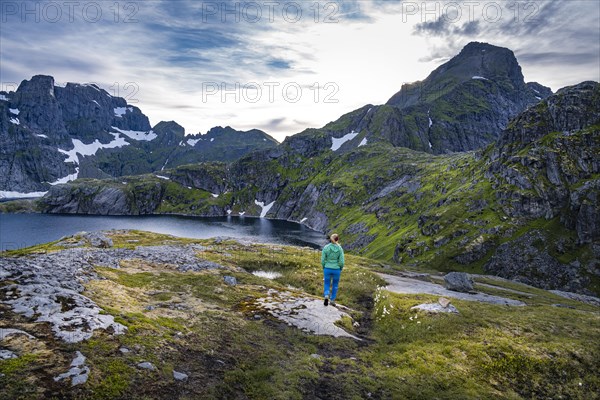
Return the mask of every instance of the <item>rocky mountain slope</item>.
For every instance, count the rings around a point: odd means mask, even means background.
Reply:
[[[58,241],[0,254],[0,399],[64,399],[187,399],[191,398],[232,399],[400,399],[519,399],[542,398],[597,399],[599,391],[598,306],[571,300],[543,290],[505,280],[473,275],[475,294],[452,292],[439,285],[442,276],[406,272],[394,277],[376,261],[352,255],[347,258],[336,307],[322,305],[319,257],[314,249],[274,245],[260,245],[230,240],[195,240],[135,231],[79,233]]]
[[[511,118],[552,94],[550,89],[535,82],[525,83],[521,68],[512,50],[483,43],[473,42],[465,46],[459,54],[435,70],[424,80],[405,85],[384,105],[367,105],[349,113],[319,129],[308,130],[299,135],[291,136],[286,141],[305,155],[314,154],[319,148],[336,147],[341,151],[369,143],[381,142],[390,143],[395,146],[437,154],[474,150],[484,147],[497,139]]]
[[[297,221],[321,231],[335,230],[341,233],[347,250],[413,267],[491,273],[543,287],[592,294],[600,294],[600,247],[598,185],[600,142],[600,85],[593,81],[563,89],[521,114],[511,122],[497,143],[480,152],[437,156],[376,142],[342,152],[328,151],[315,155],[304,147],[298,150],[293,139],[273,149],[252,153],[231,164],[209,163],[185,166],[164,171],[159,175],[149,175],[108,180],[81,180],[52,188],[38,204],[43,212],[110,214],[182,213],[200,215],[253,215]]]
[[[151,128],[148,118],[138,108],[92,84],[84,85],[69,83],[64,87],[55,86],[54,79],[49,76],[38,75],[29,80],[23,81],[15,92],[0,92],[0,192],[44,192],[51,186],[78,178],[102,178],[151,172],[188,163],[204,161],[231,161],[251,151],[274,147],[278,143],[265,133],[257,130],[246,132],[237,131],[229,127],[213,129],[206,134],[186,137],[184,129],[174,122],[161,122]]]

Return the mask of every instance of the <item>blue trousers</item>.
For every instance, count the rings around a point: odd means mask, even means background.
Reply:
[[[332,301],[335,300],[337,293],[339,281],[340,280],[341,270],[335,269],[324,268],[324,297],[329,296]],[[331,295],[330,292],[330,285],[331,287]]]

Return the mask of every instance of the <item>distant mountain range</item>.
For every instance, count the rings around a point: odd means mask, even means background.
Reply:
[[[39,75],[21,83],[15,93],[0,92],[0,193],[13,194],[47,191],[50,186],[80,178],[106,178],[154,172],[181,165],[205,161],[231,162],[253,151],[274,148],[278,143],[264,132],[255,129],[245,132],[219,127],[214,128],[204,135],[185,135],[185,129],[174,122],[161,122],[151,128],[148,118],[138,108],[94,85],[69,83],[64,87],[55,86],[53,77]],[[472,42],[455,57],[435,70],[423,81],[405,85],[383,106],[366,105],[319,129],[308,129],[287,139],[286,143],[302,155],[311,156],[330,148],[340,152],[369,143],[381,142],[435,154],[440,154],[478,149],[494,141],[512,117],[553,93],[550,89],[537,83],[525,83],[520,67],[512,51],[483,43]]]
[[[106,178],[127,175],[148,173],[184,164],[205,161],[221,161],[230,162],[251,151],[272,148],[278,144],[276,140],[258,129],[244,132],[229,128],[216,127],[204,135],[185,136],[184,128],[174,122],[161,122],[151,127],[148,119],[138,108],[94,85],[69,83],[64,87],[55,86],[53,77],[39,75],[21,83],[15,93],[0,92],[0,192],[43,192],[53,185],[70,181],[77,178]]]

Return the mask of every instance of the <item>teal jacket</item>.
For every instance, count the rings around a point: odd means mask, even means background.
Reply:
[[[343,270],[345,262],[343,249],[340,245],[329,243],[323,248],[321,258],[321,263],[323,268],[336,269]]]

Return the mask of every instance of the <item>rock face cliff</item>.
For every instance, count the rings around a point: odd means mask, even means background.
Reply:
[[[24,80],[14,93],[0,92],[0,192],[19,192],[24,193],[46,191],[51,186],[78,178],[103,178],[152,172],[186,163],[205,161],[231,161],[253,150],[276,147],[277,142],[265,133],[257,130],[242,132],[229,128],[216,127],[205,135],[185,136],[184,128],[173,122],[161,122],[152,128],[148,119],[138,108],[94,85],[69,83],[64,87],[55,86],[54,79],[49,76],[38,75],[29,80]]]
[[[490,164],[485,176],[490,180],[495,191],[498,205],[508,217],[515,219],[555,221],[554,229],[534,229],[519,238],[501,245],[484,268],[488,272],[507,277],[518,277],[523,281],[544,287],[559,285],[572,289],[583,286],[600,275],[600,146],[600,85],[596,82],[584,82],[577,85],[562,89],[545,101],[523,113],[513,120],[489,155]],[[575,250],[579,252],[579,257],[567,256]]]
[[[513,217],[546,218],[560,217],[565,226],[576,231],[580,243],[588,243],[600,237],[600,212],[598,199],[600,182],[595,175],[600,172],[600,137],[598,133],[600,126],[600,86],[595,82],[584,82],[578,85],[564,88],[543,102],[518,116],[501,136],[489,158],[492,162],[486,175],[498,188],[497,194],[500,204],[508,215]]]

